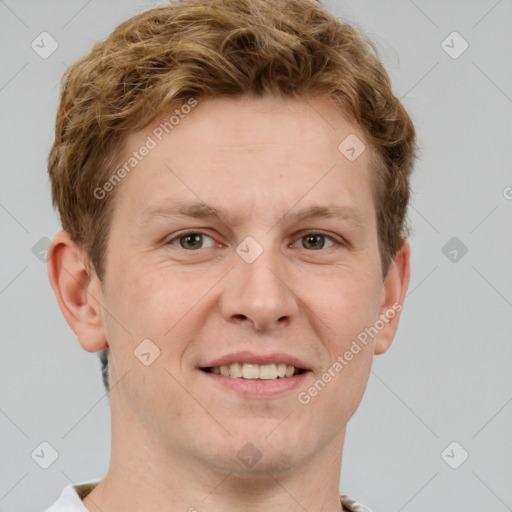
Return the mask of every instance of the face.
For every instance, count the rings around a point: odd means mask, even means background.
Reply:
[[[157,143],[118,186],[110,233],[102,301],[107,313],[102,324],[112,353],[111,374],[117,388],[112,397],[113,422],[151,440],[161,457],[180,457],[236,472],[279,471],[340,447],[346,424],[358,406],[366,386],[377,338],[368,340],[348,362],[344,356],[363,331],[374,324],[382,312],[384,293],[367,149],[352,162],[337,147],[351,133],[364,142],[364,137],[324,99],[297,100],[268,97],[243,99],[223,98],[203,101],[160,141],[154,134],[157,123],[126,139],[126,158],[152,138]],[[260,459],[252,466],[247,456]],[[334,363],[343,359],[342,370]]]

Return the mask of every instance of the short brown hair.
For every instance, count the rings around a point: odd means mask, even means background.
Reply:
[[[389,78],[379,59],[375,45],[357,29],[335,17],[317,0],[179,0],[136,15],[118,26],[106,40],[96,44],[89,54],[71,66],[64,74],[54,142],[49,155],[49,170],[53,204],[59,211],[63,229],[85,250],[99,279],[103,280],[110,222],[116,189],[103,199],[97,199],[93,191],[108,181],[119,162],[122,145],[128,132],[144,128],[166,112],[192,98],[205,99],[220,96],[231,96],[272,94],[293,97],[323,96],[332,100],[342,114],[361,128],[371,151],[379,246],[384,277],[392,260],[408,233],[405,218],[410,192],[409,179],[416,155],[415,130],[410,117],[392,90]]]

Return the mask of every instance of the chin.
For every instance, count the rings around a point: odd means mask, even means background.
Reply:
[[[231,473],[232,475],[242,479],[244,478],[268,480],[270,475],[275,476],[288,472],[300,465],[301,459],[298,453],[299,448],[292,450],[281,449],[279,452],[271,452],[267,449],[255,451],[254,445],[244,445],[246,452],[243,457],[238,458],[238,454],[234,454],[227,458],[225,453],[216,457],[212,457],[209,463],[220,470]]]
[[[289,429],[285,425],[286,421],[279,425],[279,421],[256,421],[248,428],[240,428],[237,432],[233,429],[228,428],[232,436],[218,440],[218,449],[212,453],[211,444],[208,453],[210,463],[241,477],[250,476],[254,478],[260,476],[268,479],[269,473],[275,474],[289,471],[298,466],[308,454],[308,448],[306,432],[300,433],[298,428]]]

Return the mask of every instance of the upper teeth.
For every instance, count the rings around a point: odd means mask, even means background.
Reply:
[[[268,380],[285,377],[289,377],[293,376],[296,370],[294,366],[283,363],[275,364],[276,363],[260,365],[245,363],[234,363],[230,365],[222,365],[219,367],[214,367],[210,369],[214,373],[237,378],[252,379],[263,379]]]

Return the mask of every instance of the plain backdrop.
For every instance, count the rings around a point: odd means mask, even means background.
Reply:
[[[410,208],[412,276],[398,334],[389,352],[376,358],[364,398],[348,427],[340,488],[378,512],[450,510],[454,512],[512,511],[512,269],[512,1],[326,0],[325,4],[336,15],[353,23],[374,40],[397,93],[410,113],[417,128],[421,152],[412,182],[413,193]],[[157,5],[149,0],[46,0],[0,0],[1,67],[0,72],[0,220],[3,240],[0,266],[1,344],[0,428],[1,434],[0,511],[41,511],[55,501],[65,485],[104,477],[110,457],[110,409],[101,380],[98,356],[84,351],[62,316],[48,282],[45,262],[41,262],[41,246],[60,228],[58,216],[52,209],[45,161],[52,142],[60,78],[65,69],[127,17]],[[44,470],[33,459],[42,442],[48,442],[58,453],[57,461]],[[59,47],[45,59],[30,46],[47,31]]]

